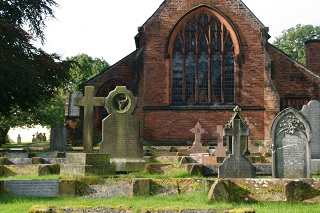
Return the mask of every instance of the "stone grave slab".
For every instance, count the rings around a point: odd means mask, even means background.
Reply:
[[[107,154],[85,153],[67,153],[66,156],[66,163],[60,166],[60,176],[63,178],[72,178],[83,177],[93,175],[98,175],[96,176],[103,175],[111,175],[115,173],[115,169],[114,165],[110,163],[110,156]]]
[[[234,110],[234,115],[232,118],[232,125],[227,126],[224,130],[224,136],[232,136],[232,153],[222,163],[219,168],[219,172],[218,177],[221,178],[255,178],[255,167],[251,163],[249,159],[244,156],[241,150],[241,140],[242,136],[249,136],[249,128],[241,128],[241,120],[239,115],[241,110],[238,106]]]
[[[311,100],[308,104],[303,106],[302,110],[300,112],[306,117],[310,124],[312,129],[312,138],[310,143],[311,153],[311,159],[320,159],[320,104],[319,102],[315,100]]]
[[[309,123],[307,119],[300,113],[296,110],[292,108],[287,108],[278,114],[275,118],[272,125],[270,135],[273,142],[273,157],[272,163],[273,169],[272,173],[274,178],[311,178],[311,169],[310,142],[312,135],[311,128]]]
[[[59,194],[59,180],[12,180],[8,181],[4,181],[4,187],[9,189],[9,193],[10,195],[21,196],[25,196],[46,197],[57,197]]]
[[[50,151],[54,151],[65,152],[67,151],[67,128],[65,125],[59,124],[60,125],[56,125],[51,128],[50,137]]]
[[[186,151],[187,155],[194,156],[209,156],[209,154],[203,147],[201,141],[201,134],[205,133],[205,131],[201,126],[199,122],[195,125],[195,127],[190,130],[191,132],[195,134],[195,139],[192,146],[189,150]]]
[[[124,86],[117,86],[115,90],[111,91],[106,99],[105,106],[109,114],[103,121],[102,128],[102,141],[100,145],[99,153],[104,154],[109,154],[112,162],[116,167],[116,172],[142,171],[145,167],[145,160],[143,160],[143,147],[140,141],[140,123],[132,114],[136,107],[136,99],[130,91]]]

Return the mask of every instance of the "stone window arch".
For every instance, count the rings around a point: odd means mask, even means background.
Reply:
[[[226,18],[216,11],[205,6],[193,10],[180,19],[172,30],[167,48],[170,56],[171,82],[171,94],[172,104],[235,104],[236,83],[235,74],[238,66],[236,60],[240,53],[240,48],[238,36],[232,25]]]

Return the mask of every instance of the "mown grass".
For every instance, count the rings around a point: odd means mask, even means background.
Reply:
[[[222,213],[224,210],[243,207],[251,207],[255,209],[257,213],[268,213],[272,212],[283,213],[315,213],[320,211],[320,204],[289,203],[283,202],[272,202],[250,203],[236,203],[214,202],[209,202],[205,193],[198,192],[198,193],[181,194],[172,196],[159,196],[137,197],[104,199],[100,198],[93,199],[69,197],[45,198],[23,197],[1,196],[0,199],[0,213],[18,213],[27,212],[33,205],[58,206],[89,206],[93,207],[95,206],[118,207],[120,206],[129,208],[130,206],[137,213],[139,209],[158,208],[164,209],[173,208],[180,208],[178,207],[197,209],[217,209]]]

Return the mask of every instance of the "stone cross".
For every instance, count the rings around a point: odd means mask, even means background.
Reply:
[[[211,134],[215,137],[217,137],[217,147],[215,149],[214,155],[218,157],[226,157],[226,149],[223,145],[223,136],[224,126],[222,125],[217,125],[217,130]]]
[[[86,153],[93,153],[93,137],[94,139],[93,133],[93,129],[94,117],[93,110],[95,106],[104,106],[105,101],[105,97],[94,97],[95,95],[95,90],[94,86],[86,86],[85,89],[84,97],[75,98],[74,101],[74,105],[77,106],[82,106],[84,107],[84,111],[83,132],[83,152]]]
[[[195,127],[190,130],[191,132],[195,134],[195,139],[192,146],[186,153],[189,155],[198,155],[207,156],[208,154],[208,152],[202,147],[201,140],[201,134],[205,133],[205,130],[202,128],[201,127],[200,123],[198,122]]]
[[[241,126],[240,119],[234,119],[233,122],[232,128],[225,128],[224,131],[224,136],[232,136],[232,154],[236,157],[240,156],[242,155],[241,150],[241,136],[249,136],[249,129],[247,128],[241,128]]]
[[[205,130],[202,128],[201,127],[200,123],[198,122],[195,127],[196,128],[192,128],[190,131],[195,134],[195,138],[194,145],[201,145],[202,147],[201,140],[201,134],[205,133]]]

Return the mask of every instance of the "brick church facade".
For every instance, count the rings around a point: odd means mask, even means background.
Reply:
[[[320,89],[319,66],[310,61],[310,70],[290,58],[280,50],[268,43],[269,36],[268,30],[246,6],[239,0],[165,0],[149,19],[139,28],[135,38],[136,50],[100,74],[86,82],[85,85],[95,86],[96,96],[105,97],[117,86],[126,86],[137,97],[138,106],[134,114],[140,121],[141,138],[145,144],[178,145],[193,141],[194,136],[190,131],[198,121],[207,132],[205,138],[210,143],[217,125],[226,125],[233,113],[233,108],[238,104],[242,110],[241,114],[249,122],[251,129],[250,139],[260,141],[269,140],[270,127],[276,114],[285,108],[290,106],[298,108],[312,100],[319,100]],[[101,121],[108,113],[102,108],[97,108],[95,114],[95,134],[97,138],[101,137]],[[318,40],[307,42],[306,46],[315,47],[315,52],[320,54],[320,44]]]

